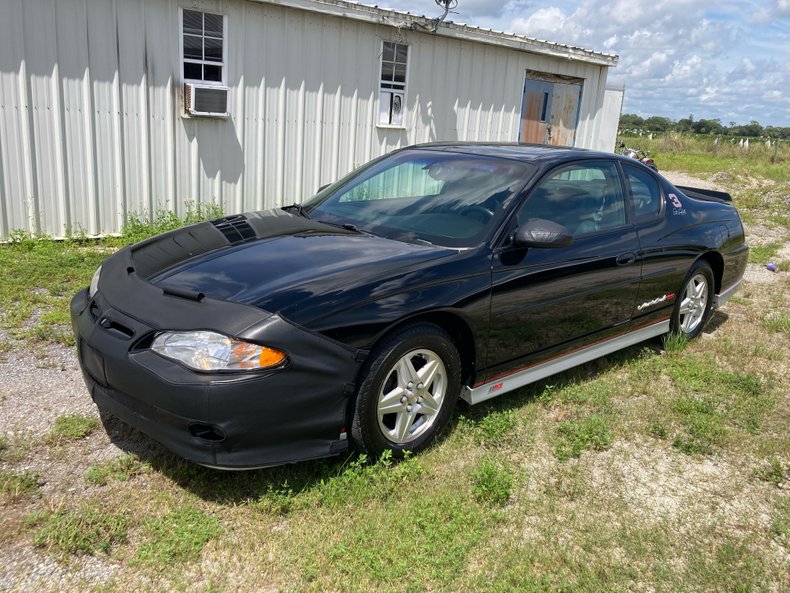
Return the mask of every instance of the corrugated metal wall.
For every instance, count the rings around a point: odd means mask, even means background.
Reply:
[[[228,212],[260,209],[298,201],[375,156],[406,144],[440,140],[516,141],[525,69],[538,70],[586,79],[576,144],[591,147],[599,124],[595,118],[603,103],[606,69],[592,64],[543,56],[497,47],[246,0],[0,0],[0,236],[5,237],[15,228],[58,236],[83,229],[87,234],[118,233],[127,214],[169,209],[181,212],[194,203],[217,202]],[[183,118],[179,52],[179,5],[228,15],[228,82],[231,89],[229,120]],[[406,126],[401,130],[377,127],[379,58],[382,39],[410,43]]]

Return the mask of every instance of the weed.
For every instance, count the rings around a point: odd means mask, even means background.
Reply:
[[[765,245],[751,245],[749,251],[749,256],[748,261],[751,263],[763,265],[768,263],[771,260],[777,257],[779,248],[781,245],[775,242]]]
[[[668,434],[668,430],[665,424],[659,421],[652,421],[647,429],[652,437],[663,440],[667,438]]]
[[[772,332],[790,334],[790,313],[777,311],[773,311],[761,318],[760,323],[765,329]]]
[[[613,436],[607,420],[601,416],[594,415],[577,420],[569,420],[561,422],[557,429],[557,438],[555,446],[555,456],[562,461],[578,457],[585,450],[593,450],[598,451],[608,449],[613,441]]]
[[[222,529],[217,519],[193,506],[182,506],[158,518],[151,519],[144,524],[144,538],[135,555],[135,562],[151,567],[163,569],[176,562],[185,562],[198,559],[205,544],[222,534]]]
[[[786,467],[784,465],[778,458],[772,458],[767,464],[758,470],[757,469],[756,475],[759,479],[770,483],[776,486],[780,486],[784,482],[790,477],[790,466]]]
[[[663,342],[663,349],[670,355],[676,355],[684,351],[690,342],[688,337],[681,333],[675,332],[671,332],[664,335]]]
[[[489,458],[485,458],[478,463],[472,475],[473,492],[478,502],[501,506],[507,503],[510,497],[514,481],[511,471],[501,463]]]
[[[97,485],[106,485],[110,480],[125,481],[138,474],[144,470],[144,466],[135,455],[127,454],[119,458],[100,464],[94,465],[85,472],[85,477],[87,481]]]
[[[673,411],[679,415],[685,427],[685,433],[676,435],[673,442],[674,446],[685,453],[690,454],[698,453],[703,454],[710,454],[714,447],[719,444],[726,432],[725,426],[722,417],[711,400],[706,398],[699,398],[692,396],[684,396],[674,400],[672,404]]]
[[[790,503],[786,499],[777,506],[771,520],[771,531],[774,536],[781,538],[786,542],[786,545],[790,546]]]
[[[517,428],[517,417],[514,410],[502,410],[500,411],[491,411],[480,420],[470,426],[474,439],[484,446],[496,446],[502,443]]]
[[[28,471],[17,473],[8,469],[0,469],[0,497],[5,500],[12,502],[17,502],[27,495],[37,492],[39,488],[40,476],[38,472]]]
[[[79,508],[32,515],[28,520],[29,525],[37,528],[33,540],[34,546],[65,554],[91,554],[98,551],[108,552],[113,545],[117,545],[126,541],[127,534],[128,518],[124,515],[109,513],[95,505],[88,504]]]
[[[69,440],[74,440],[84,438],[90,434],[97,428],[99,423],[96,418],[75,413],[58,417],[53,427],[50,431],[47,437],[48,442],[57,443]]]

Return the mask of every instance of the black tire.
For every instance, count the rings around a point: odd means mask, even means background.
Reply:
[[[690,339],[697,337],[703,330],[710,316],[714,294],[714,277],[712,269],[708,263],[702,260],[698,260],[692,266],[682,284],[676,296],[676,300],[670,320],[670,331],[684,336]],[[687,298],[690,302],[686,303]]]
[[[359,451],[375,457],[390,449],[396,457],[401,457],[404,451],[420,451],[429,445],[448,423],[458,398],[461,386],[461,361],[457,348],[448,333],[431,323],[414,323],[386,336],[373,350],[360,376],[360,381],[350,409],[352,441]],[[422,376],[431,379],[427,385],[413,382]],[[387,414],[386,409],[398,407],[396,411]]]

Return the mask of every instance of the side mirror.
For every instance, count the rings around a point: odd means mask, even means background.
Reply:
[[[566,227],[555,222],[543,219],[529,219],[516,230],[513,240],[513,245],[518,248],[526,248],[530,247],[545,248],[558,248],[567,247],[571,245],[573,241],[573,235]]]

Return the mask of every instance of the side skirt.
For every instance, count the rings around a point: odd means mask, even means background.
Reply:
[[[603,356],[668,332],[670,324],[668,319],[605,340],[601,342],[573,351],[556,358],[545,361],[515,372],[503,378],[498,378],[476,387],[465,387],[460,396],[463,400],[473,405],[490,399]]]

